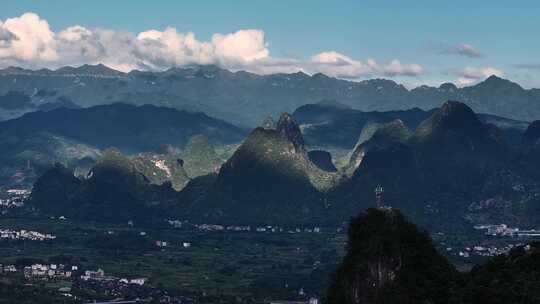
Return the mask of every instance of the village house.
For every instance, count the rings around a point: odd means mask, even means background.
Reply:
[[[65,269],[65,265],[59,264],[61,265],[52,264],[48,265],[38,264],[34,264],[30,266],[24,267],[24,274],[25,278],[30,279],[64,279],[71,278],[73,272]],[[73,267],[77,268],[76,266]]]
[[[146,278],[135,278],[133,279],[132,279],[128,282],[131,284],[139,285],[140,286],[144,285],[147,280]]]
[[[86,270],[82,276],[81,274],[81,279],[85,281],[92,280],[101,280],[105,278],[105,274],[103,270],[101,269],[96,270],[98,271],[94,271]]]
[[[168,246],[168,242],[160,240],[157,240],[156,242],[156,246],[161,248],[166,247]]]

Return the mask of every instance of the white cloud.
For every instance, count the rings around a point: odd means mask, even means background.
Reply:
[[[478,50],[470,44],[462,43],[457,45],[454,48],[456,54],[463,56],[474,58],[483,57],[483,54]]]
[[[385,67],[384,68],[384,74],[387,76],[395,76],[399,75],[410,76],[417,76],[421,74],[423,74],[424,70],[422,66],[418,64],[402,64],[399,60],[395,59],[394,59]]]
[[[373,67],[360,61],[354,60],[346,56],[334,51],[327,52],[323,52],[315,55],[311,58],[311,65],[313,69],[328,75],[331,76],[347,78],[357,78],[364,75],[372,74],[374,71]]]
[[[162,31],[152,29],[138,34],[107,29],[91,29],[78,25],[71,26],[56,33],[51,30],[47,22],[34,13],[26,13],[21,16],[0,21],[0,66],[17,65],[25,67],[44,67],[55,68],[66,65],[96,64],[101,63],[122,71],[129,71],[134,69],[147,70],[159,70],[177,66],[183,66],[195,64],[215,64],[225,68],[236,70],[242,69],[263,74],[283,72],[288,73],[302,71],[309,73],[321,72],[335,77],[352,78],[367,76],[417,76],[424,72],[423,67],[417,64],[402,64],[399,60],[395,59],[385,64],[379,64],[373,59],[357,60],[334,51],[321,52],[306,60],[271,57],[264,31],[256,29],[247,29],[225,34],[215,33],[209,41],[201,41],[191,32],[183,33],[174,28],[169,27]]]
[[[242,61],[249,61],[265,59],[269,57],[269,51],[267,48],[267,44],[265,41],[265,36],[263,30],[241,30],[230,34],[214,34],[212,38],[212,46],[213,44],[215,54],[219,57],[230,59],[234,59]]]
[[[8,19],[4,22],[0,21],[0,27],[4,43],[0,46],[0,59],[8,59],[26,61],[33,61],[37,60],[44,61],[51,61],[59,59],[56,51],[54,34],[51,30],[47,21],[40,19],[39,16],[33,13],[25,13],[22,16]]]
[[[152,30],[139,33],[135,42],[135,53],[137,58],[147,66],[158,69],[168,66],[179,66],[196,63],[203,64],[209,64],[214,63],[214,58],[211,44],[206,42],[199,42],[193,33],[178,33],[176,29],[172,28],[168,28],[162,32],[156,30]]]
[[[444,42],[430,42],[428,46],[436,50],[438,53],[448,55],[454,55],[467,57],[472,58],[480,58],[485,56],[477,48],[470,44],[466,43],[451,44]]]
[[[423,74],[424,70],[422,66],[417,64],[402,64],[399,60],[395,59],[386,64],[381,65],[373,59],[369,58],[364,62],[356,60],[334,51],[330,51],[317,54],[311,58],[312,67],[316,70],[320,71],[331,76],[346,78],[356,78],[364,76],[379,75],[391,77],[398,76],[416,76]]]
[[[457,73],[459,77],[457,83],[462,86],[475,84],[480,81],[484,80],[490,76],[494,75],[500,77],[504,76],[504,71],[491,67],[474,67],[468,66],[462,70]]]

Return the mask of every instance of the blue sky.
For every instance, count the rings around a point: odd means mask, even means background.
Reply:
[[[249,69],[259,72],[289,70],[276,66],[275,60],[311,72],[326,72],[338,77],[360,79],[375,77],[387,77],[414,86],[422,83],[437,84],[446,81],[460,82],[464,85],[479,81],[492,71],[528,87],[540,87],[540,41],[538,33],[540,26],[540,1],[520,1],[518,5],[503,1],[345,1],[138,1],[3,1],[0,20],[19,17],[28,12],[33,12],[46,21],[55,34],[76,24],[93,31],[98,28],[130,33],[134,35],[151,30],[163,31],[171,26],[179,33],[193,32],[198,42],[210,42],[215,33],[227,34],[248,29],[256,29],[264,32],[264,47],[268,52],[260,62],[238,63],[252,54],[234,54],[212,53],[210,62],[218,62],[228,68]],[[161,58],[157,61],[144,60],[144,64],[132,58],[124,63],[108,54],[106,61],[125,68],[134,67],[164,68],[168,65],[180,65],[202,59]],[[10,58],[4,60],[4,65],[16,63],[33,67],[54,66],[55,60]],[[74,64],[88,60],[93,62],[102,57],[74,58],[67,64]],[[322,62],[313,63],[311,59],[322,52]],[[401,64],[395,68],[390,67],[393,59]],[[261,68],[263,60],[266,67],[272,65],[274,70]],[[376,65],[368,64],[368,59],[376,60]],[[175,56],[169,49],[164,56]],[[156,50],[151,50],[152,58],[155,59]],[[421,66],[421,70],[412,65]]]

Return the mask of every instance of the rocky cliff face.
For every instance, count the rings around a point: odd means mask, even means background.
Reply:
[[[149,179],[150,182],[157,185],[162,185],[165,183],[170,182],[176,191],[180,191],[189,182],[190,178],[187,174],[184,168],[184,161],[178,155],[172,154],[142,153],[135,156],[132,161],[136,169]]]
[[[499,304],[514,303],[538,303],[540,296],[540,243],[536,242],[514,248],[508,253],[497,256],[483,265],[474,267],[469,273],[458,273],[452,265],[436,251],[429,236],[410,222],[396,209],[381,208],[367,210],[352,221],[349,227],[347,249],[346,255],[334,276],[328,290],[326,304],[386,304],[402,303],[411,304],[468,304],[495,303]]]
[[[263,121],[261,125],[264,129],[275,129],[276,127],[276,123],[271,116],[267,116]]]
[[[365,213],[361,214],[351,222],[348,233],[347,253],[334,277],[328,292],[327,303],[332,304],[413,303],[448,303],[452,285],[452,278],[457,274],[452,266],[442,257],[436,251],[429,236],[414,225],[406,220],[399,210],[391,209],[368,209]]]
[[[291,115],[287,113],[283,113],[280,117],[276,126],[276,130],[283,136],[292,143],[296,152],[302,152],[302,153],[306,151],[304,140],[299,126]]]

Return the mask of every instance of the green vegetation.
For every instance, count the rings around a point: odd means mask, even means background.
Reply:
[[[240,304],[268,299],[300,299],[298,292],[302,287],[309,296],[322,296],[337,262],[343,253],[344,235],[333,233],[301,233],[295,234],[283,233],[201,231],[190,229],[155,228],[85,222],[36,219],[0,219],[0,227],[16,229],[22,228],[48,232],[57,236],[57,240],[46,242],[0,242],[0,249],[3,253],[0,262],[6,264],[37,261],[75,263],[81,270],[103,268],[107,275],[119,277],[147,277],[152,286],[162,286],[172,294],[195,296],[203,303],[219,303],[225,301],[220,299],[239,299]],[[154,244],[156,240],[168,241],[168,247],[159,248]],[[192,243],[189,248],[182,247],[184,242]],[[141,230],[145,232],[144,236],[140,235]]]
[[[399,211],[391,209],[368,209],[366,213],[354,219],[351,223],[348,234],[347,253],[334,278],[328,293],[328,304],[365,303],[447,303],[455,287],[454,282],[458,274],[446,259],[437,253],[428,234],[419,230],[415,225],[405,220],[403,216]]]
[[[136,106],[124,104],[112,104],[86,108],[59,108],[48,111],[34,112],[12,120],[0,122],[0,161],[2,165],[0,169],[0,184],[5,185],[14,185],[30,187],[37,177],[42,174],[55,162],[62,162],[66,167],[73,168],[80,176],[85,176],[91,164],[100,158],[102,150],[115,147],[127,155],[156,151],[165,145],[178,149],[184,149],[187,145],[184,155],[188,176],[194,177],[212,172],[224,161],[222,155],[210,155],[191,150],[190,138],[198,136],[207,141],[208,145],[227,146],[240,142],[244,137],[245,131],[226,122],[209,117],[201,113],[191,113],[168,108],[147,105],[143,106]],[[176,189],[181,189],[188,180],[177,175],[172,181]],[[225,157],[231,154],[225,151]]]
[[[469,273],[458,273],[452,265],[436,251],[431,239],[428,235],[406,220],[398,209],[369,209],[351,222],[348,233],[347,252],[341,264],[335,274],[327,296],[327,304],[364,303],[447,303],[474,304],[486,303],[487,298],[492,303],[537,303],[540,299],[540,246],[538,242],[515,248],[506,255],[497,256],[486,263],[475,267]]]
[[[512,303],[524,303],[531,304],[540,302],[540,243],[536,242],[529,245],[520,247],[514,249],[506,255],[496,257],[485,264],[473,268],[467,277],[468,283],[464,289],[463,303],[484,303],[485,299],[490,299],[490,302],[495,304]]]

